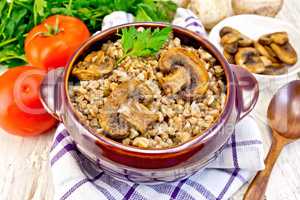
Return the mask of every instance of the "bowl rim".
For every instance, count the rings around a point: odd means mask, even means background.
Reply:
[[[189,30],[178,26],[167,23],[159,22],[139,22],[135,23],[128,23],[116,26],[110,28],[95,34],[88,39],[85,43],[81,45],[69,60],[66,66],[66,70],[64,72],[64,85],[62,93],[65,101],[65,105],[73,118],[78,121],[79,124],[91,134],[99,140],[96,141],[105,146],[111,147],[116,151],[130,153],[133,155],[153,156],[157,155],[161,156],[175,153],[178,154],[183,154],[191,148],[199,146],[217,134],[227,120],[235,104],[236,93],[235,84],[236,82],[234,74],[229,64],[224,57],[219,51],[207,38]],[[114,35],[119,31],[117,30],[130,27],[159,28],[163,28],[169,26],[173,29],[172,30],[186,36],[197,40],[202,47],[203,47],[216,58],[224,70],[226,78],[226,101],[222,112],[210,127],[200,135],[196,136],[188,141],[172,147],[156,149],[152,148],[141,148],[123,144],[105,136],[98,134],[90,127],[83,122],[76,113],[72,105],[70,97],[68,93],[69,89],[69,77],[73,66],[77,58],[86,50],[90,48],[100,40],[110,35]]]

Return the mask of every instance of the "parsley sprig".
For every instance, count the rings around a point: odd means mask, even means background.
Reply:
[[[169,37],[169,33],[170,34],[172,30],[170,27],[166,27],[162,29],[157,28],[152,31],[150,28],[140,31],[133,27],[129,27],[131,28],[126,28],[121,30],[121,42],[123,49],[124,53],[123,57],[119,60],[119,62],[123,60],[125,57],[130,56],[142,57],[155,55],[162,47],[165,43]]]

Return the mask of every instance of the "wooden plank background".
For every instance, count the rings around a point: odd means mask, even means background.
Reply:
[[[0,200],[53,200],[53,189],[51,175],[48,160],[48,154],[53,135],[53,131],[41,136],[33,138],[23,138],[9,135],[0,129]],[[300,200],[300,142],[295,142],[284,149],[273,171],[267,191],[266,196],[268,200]],[[300,30],[300,0],[286,0],[283,8],[278,17],[293,24],[296,28]],[[265,125],[264,114],[269,100],[276,89],[270,89],[260,100],[263,104],[256,110],[255,115],[259,122],[264,139],[266,153],[270,145],[270,133],[268,129]],[[246,187],[245,185],[232,199],[237,200],[241,199]]]

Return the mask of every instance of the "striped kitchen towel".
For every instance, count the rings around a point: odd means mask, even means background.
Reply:
[[[218,157],[205,169],[198,172],[185,180],[171,183],[162,183],[155,185],[148,185],[138,184],[128,181],[122,181],[106,174],[103,171],[88,160],[78,151],[71,137],[65,129],[63,125],[59,126],[56,132],[52,149],[50,153],[52,174],[55,190],[55,200],[63,200],[67,199],[72,200],[119,200],[123,199],[138,200],[168,200],[172,199],[185,200],[216,200],[227,199],[239,189],[242,185],[246,183],[255,172],[264,168],[262,140],[260,135],[260,131],[255,121],[251,117],[247,117],[237,124],[235,133],[231,137]]]
[[[140,200],[165,200],[169,199],[190,200],[216,200],[227,199],[249,180],[249,179],[255,172],[264,168],[263,155],[263,147],[259,129],[255,121],[250,117],[246,117],[237,126],[235,132],[224,147],[222,151],[216,159],[204,169],[184,180],[178,182],[149,185],[138,184],[128,181],[121,181],[108,175],[84,157],[78,150],[71,137],[65,129],[63,125],[59,126],[56,132],[52,148],[50,153],[51,165],[55,190],[55,200],[63,200],[67,199],[72,200],[119,200],[123,199]],[[179,8],[175,17],[173,24],[185,27],[202,35],[207,35],[201,23],[191,11],[185,9]],[[107,16],[104,20],[103,25],[103,30],[109,27],[133,21],[132,15],[122,12],[117,12]]]

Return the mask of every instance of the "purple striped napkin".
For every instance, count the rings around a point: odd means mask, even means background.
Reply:
[[[73,140],[65,129],[63,125],[59,126],[56,132],[52,149],[50,153],[52,174],[55,188],[55,199],[63,200],[67,199],[74,200],[92,199],[93,200],[119,200],[123,199],[138,200],[151,200],[155,199],[164,200],[170,199],[191,200],[216,200],[227,199],[241,187],[255,172],[264,168],[262,140],[259,129],[255,121],[251,117],[247,117],[237,125],[236,130],[216,160],[211,163],[207,168],[198,172],[187,179],[177,182],[152,185],[142,185],[127,181],[121,181],[106,174],[99,168],[84,157],[77,149]]]
[[[164,200],[176,199],[185,200],[216,200],[227,199],[241,187],[255,172],[264,168],[262,139],[261,138],[259,129],[255,121],[251,117],[247,117],[238,124],[235,132],[229,140],[222,151],[216,159],[205,168],[187,179],[177,182],[152,185],[146,185],[138,184],[128,181],[121,181],[106,174],[99,168],[84,157],[78,150],[73,140],[65,129],[63,125],[59,126],[56,132],[52,148],[50,154],[53,179],[55,190],[55,199],[63,200],[67,199],[74,200],[82,200],[86,199],[97,200],[119,200],[123,199],[138,200],[151,200],[155,199]],[[179,8],[173,23],[180,26],[185,27],[202,35],[207,35],[201,23],[191,11],[185,9]],[[120,24],[128,22],[132,22],[133,18],[129,13],[117,12],[107,16],[104,21],[103,25],[103,29]]]

